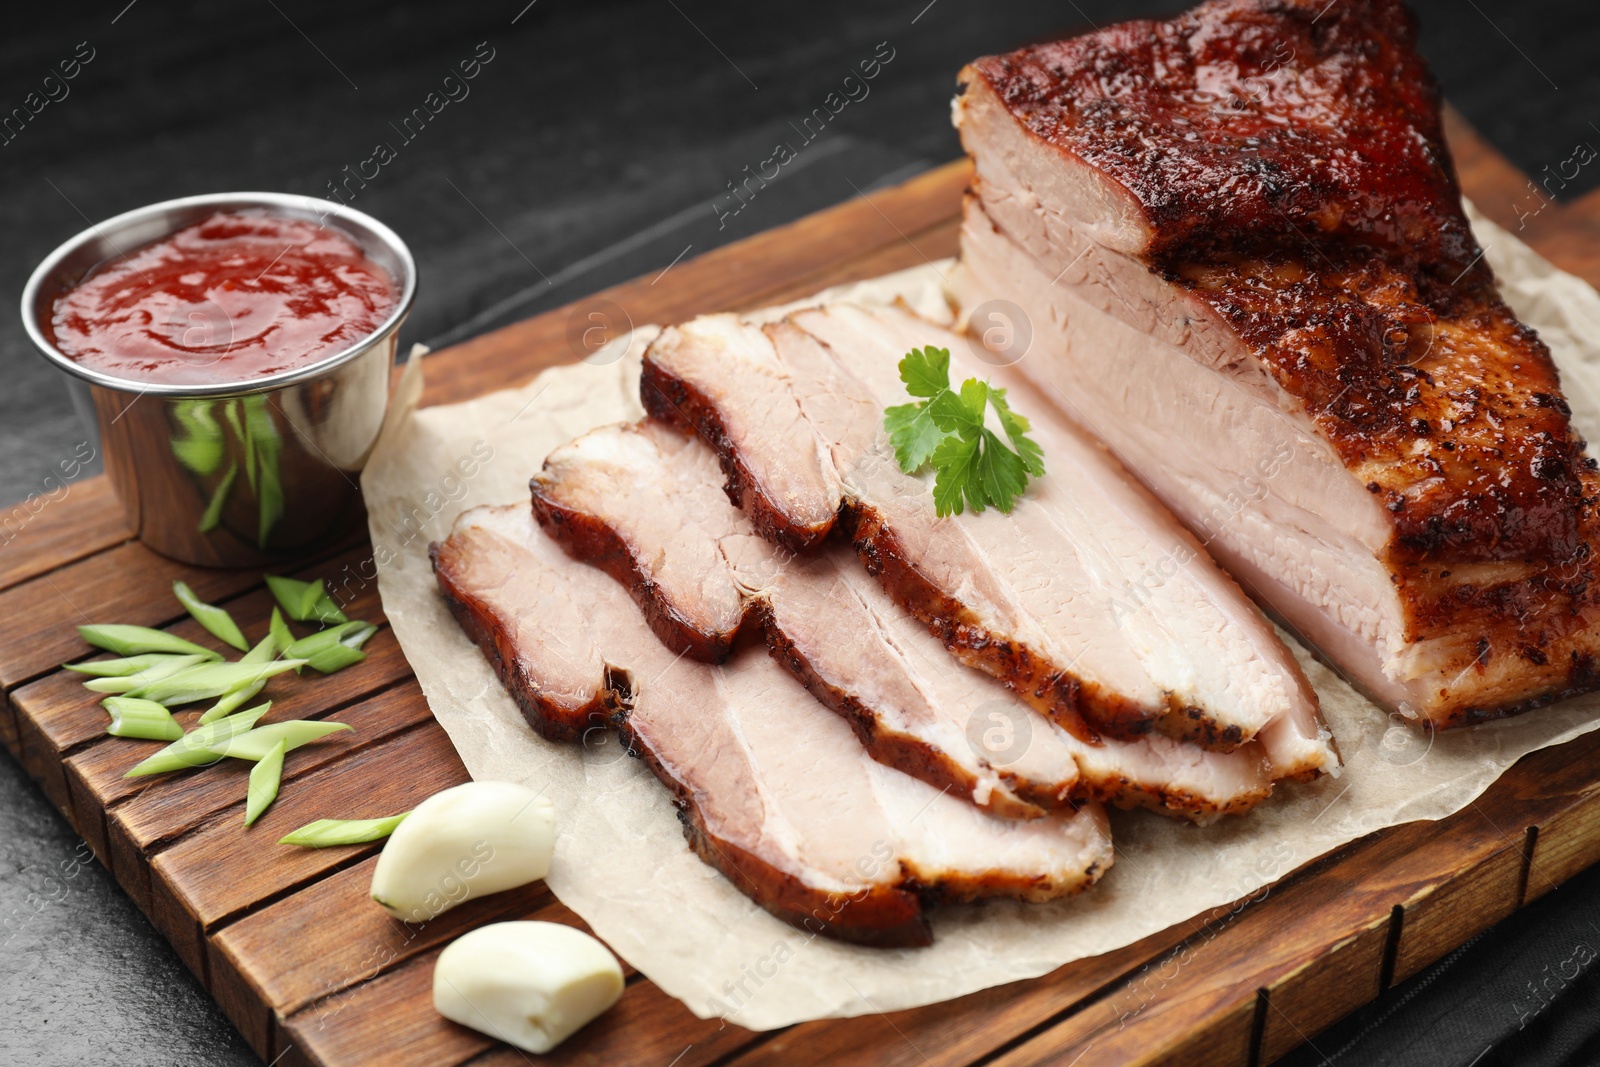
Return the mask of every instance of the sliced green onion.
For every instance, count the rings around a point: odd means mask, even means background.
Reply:
[[[259,706],[195,729],[135,766],[123,777],[136,777],[173,771],[215,763],[221,759],[208,747],[252,728],[258,720],[270,710],[272,703],[268,701]]]
[[[268,636],[249,649],[237,662],[244,663],[266,663],[274,661],[281,650],[277,646],[276,637],[269,632]]]
[[[203,602],[184,581],[173,582],[174,595],[190,614],[209,632],[224,642],[241,651],[249,650],[250,645],[231,616],[225,609]]]
[[[183,729],[164,706],[158,703],[134,698],[111,696],[101,702],[112,717],[107,733],[114,736],[140,739],[174,741],[184,736]]]
[[[91,645],[124,656],[130,656],[147,653],[199,654],[209,659],[221,659],[220,654],[166,632],[142,626],[116,624],[80,625],[78,631],[85,641]]]
[[[284,653],[288,658],[308,658],[318,652],[340,645],[358,649],[377,631],[376,625],[362,621],[348,621],[295,641]]]
[[[225,694],[199,718],[198,723],[203,726],[230,714],[260,693],[267,683],[263,679]],[[266,663],[274,660],[279,651],[276,638],[271,633],[237,661],[242,664],[251,663]]]
[[[267,575],[266,582],[286,614],[295,621],[315,621],[325,625],[345,624],[349,621],[327,592],[322,581],[304,582],[284,577]]]
[[[268,753],[259,760],[250,772],[247,794],[247,802],[244,822],[246,826],[252,825],[278,795],[284,758],[287,749],[285,741],[280,740]]]
[[[330,596],[324,593],[312,610],[311,617],[324,625],[344,624],[350,621],[344,614]]]
[[[147,653],[138,656],[89,661],[73,664],[63,664],[64,669],[96,677],[123,677],[164,664],[175,658],[189,660],[193,657],[179,656],[169,653]]]
[[[213,663],[196,666],[130,691],[130,695],[152,700],[171,706],[212,699],[304,665],[306,660],[282,660],[269,663]]]
[[[362,651],[340,644],[335,645],[317,652],[307,659],[307,665],[323,675],[328,675],[363,661],[366,657]]]
[[[275,652],[280,655],[293,645],[295,639],[292,632],[285,621],[279,608],[273,607],[270,623],[270,634],[274,640]]]
[[[220,523],[221,515],[229,494],[238,474],[238,463],[234,462],[214,490],[198,524],[198,530],[203,533],[211,531]]]
[[[322,581],[306,582],[284,577],[268,575],[264,579],[288,617],[296,621],[305,621],[310,618],[313,609],[323,595]]]
[[[209,748],[217,755],[250,760],[259,760],[265,757],[277,743],[285,743],[290,751],[336,732],[351,731],[352,727],[345,723],[302,720],[289,720],[250,730],[214,744]]]
[[[408,816],[408,812],[384,818],[363,820],[320,819],[305,825],[280,839],[279,843],[315,848],[366,843],[387,837]]]
[[[129,693],[174,675],[182,673],[199,665],[212,662],[206,656],[196,655],[166,656],[164,660],[135,673],[122,676],[96,677],[84,683],[85,688],[95,692],[112,694]]]
[[[259,694],[265,686],[265,679],[224,695],[210,708],[205,711],[196,722],[200,725],[207,725],[229,715]]]

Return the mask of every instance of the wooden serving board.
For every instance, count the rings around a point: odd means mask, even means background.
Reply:
[[[3,524],[15,536],[0,552],[0,738],[81,834],[266,1061],[287,1064],[515,1064],[531,1057],[440,1018],[431,1008],[431,972],[440,948],[458,934],[488,921],[531,916],[583,925],[540,884],[473,902],[418,928],[389,920],[366,896],[377,845],[306,851],[272,844],[285,831],[319,816],[399,811],[467,777],[387,628],[370,643],[368,662],[327,678],[274,680],[273,691],[289,715],[347,721],[356,731],[290,755],[283,796],[249,833],[241,825],[247,768],[221,765],[201,773],[131,783],[120,776],[150,746],[104,736],[105,714],[60,663],[85,654],[72,626],[89,620],[143,623],[209,642],[170,597],[171,579],[185,578],[204,599],[225,604],[249,634],[262,634],[271,602],[258,572],[202,570],[171,563],[129,539],[109,485],[101,477],[73,485],[63,499],[16,509]],[[757,1033],[697,1017],[635,973],[618,1007],[549,1056],[549,1062],[686,1067],[799,1063],[965,1067],[976,1064],[1258,1064],[1274,1059],[1600,858],[1600,732],[1526,757],[1477,801],[1450,819],[1384,830],[1304,867],[1242,905],[1186,922],[1119,951],[941,1005]],[[956,163],[579,302],[584,310],[606,299],[640,324],[771,304],[954,253],[966,164]],[[544,367],[576,358],[565,307],[429,356],[425,403],[450,402],[523,382]],[[1512,230],[1539,202],[1526,180],[1452,115],[1448,127],[1467,192],[1487,214]],[[1529,216],[1519,234],[1563,268],[1600,283],[1600,193]],[[362,540],[282,571],[328,577],[371,558]],[[382,622],[376,588],[368,585],[348,612]]]

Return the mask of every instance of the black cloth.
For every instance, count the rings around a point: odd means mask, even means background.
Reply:
[[[288,0],[110,0],[8,9],[0,58],[0,504],[38,492],[84,439],[55,373],[29,350],[14,308],[27,273],[53,246],[92,222],[152,201],[202,192],[255,189],[339,195],[395,227],[420,261],[421,295],[402,339],[442,345],[504,324],[906,177],[960,154],[947,114],[957,69],[972,57],[1126,17],[1174,13],[1183,0],[1068,0],[1064,3],[1001,3],[994,0],[834,0],[782,5],[675,0],[498,0],[469,4]],[[0,918],[0,1061],[48,1064],[101,1061],[166,1064],[251,1062],[250,1053],[174,957],[9,760],[0,760]],[[1576,142],[1600,138],[1600,66],[1592,62],[1600,12],[1576,0],[1420,0],[1424,47],[1454,105],[1530,175],[1568,159]],[[1399,1039],[1433,1000],[1422,994],[1387,1013],[1360,1050],[1384,1044],[1391,1064],[1467,1063],[1488,1044],[1512,1058],[1586,1049],[1600,1023],[1587,977],[1515,1033],[1492,1011],[1456,1013],[1461,1038],[1448,1046]],[[1427,988],[1444,1001],[1471,1002],[1553,959],[1518,917],[1459,957]],[[894,55],[760,195],[733,211],[728,189],[772,155],[881,45]],[[1600,899],[1591,878],[1542,901],[1539,914],[1570,917]],[[1600,185],[1600,167],[1588,167],[1561,192],[1572,197]],[[1316,1042],[1335,1049],[1351,1039],[1341,1030]],[[1472,962],[1491,945],[1503,945],[1491,964]],[[394,158],[371,164],[380,142],[390,144]]]

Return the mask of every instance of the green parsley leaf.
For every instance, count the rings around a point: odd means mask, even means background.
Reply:
[[[917,471],[929,462],[936,448],[946,433],[936,425],[928,405],[920,403],[909,403],[886,409],[884,424],[895,450],[896,459],[902,470],[909,473]]]
[[[926,347],[908,352],[899,365],[901,379],[912,396],[926,399],[885,409],[884,424],[902,471],[913,474],[931,464],[936,474],[933,492],[938,516],[963,513],[968,507],[977,513],[992,505],[1009,514],[1030,477],[1044,476],[1043,451],[1028,435],[1029,419],[1011,410],[1004,390],[977,379],[968,379],[955,391],[949,385],[949,350]],[[986,413],[992,405],[1004,438],[986,426]]]
[[[911,396],[930,398],[949,389],[949,365],[950,355],[948,350],[925,347],[921,349],[913,349],[904,356],[898,365],[901,378]]]

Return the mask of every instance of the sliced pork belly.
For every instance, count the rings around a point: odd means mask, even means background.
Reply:
[[[529,721],[548,736],[570,737],[575,727],[593,728],[594,719],[573,709],[612,709],[630,745],[673,793],[694,851],[760,905],[787,922],[838,938],[876,945],[905,946],[929,942],[924,901],[1009,897],[1040,901],[1079,891],[1096,881],[1113,860],[1104,811],[1094,805],[1029,821],[1000,819],[867,758],[844,721],[824,709],[769,657],[753,649],[716,668],[676,657],[656,639],[623,589],[599,571],[571,559],[539,530],[526,506],[475,509],[460,516],[450,537],[430,548],[441,589],[457,618],[488,656]]]
[[[1600,605],[1594,554],[1600,481],[1573,427],[1548,350],[1505,308],[1466,221],[1440,125],[1437,91],[1414,47],[1414,25],[1400,4],[1373,0],[1333,5],[1217,0],[1169,22],[1140,22],[976,62],[966,70],[954,117],[977,168],[963,229],[957,296],[968,310],[997,299],[1020,305],[1035,338],[1018,368],[1109,444],[1261,602],[1380,703],[1437,728],[1472,722],[1596,687]]]
[[[707,618],[700,601],[728,587],[743,590],[746,617],[758,622],[772,653],[824,704],[848,719],[873,758],[1003,816],[1034,817],[1070,802],[1104,801],[1201,819],[1246,810],[1271,792],[1271,776],[1262,744],[1253,743],[1226,754],[1201,750],[1159,735],[1132,741],[1083,742],[1031,709],[995,681],[954,661],[927,630],[896,606],[841,545],[830,545],[816,556],[796,559],[753,536],[748,518],[724,499],[710,448],[648,421],[596,430],[554,451],[533,483],[536,513],[575,557],[599,563],[628,588],[649,617]],[[706,538],[721,551],[722,571],[695,572],[672,558],[678,554],[697,560],[707,556],[698,540],[691,547],[679,535],[684,526],[645,507],[631,489],[645,484],[698,518],[694,539]],[[626,560],[608,552],[611,545],[625,545]]]
[[[1336,765],[1309,686],[1272,629],[1183,529],[1086,435],[1060,419],[1019,377],[976,360],[964,340],[905,312],[839,305],[802,312],[762,330],[722,315],[665,331],[645,357],[644,401],[653,414],[691,424],[721,451],[732,499],[764,498],[766,515],[812,514],[836,505],[861,556],[898,604],[926,623],[959,658],[992,674],[1088,742],[1103,734],[1130,740],[1153,729],[1225,752],[1260,736],[1278,778],[1312,774]],[[881,426],[884,407],[907,401],[896,365],[906,350],[926,344],[950,348],[952,381],[984,376],[1015,391],[1012,406],[1031,417],[1050,473],[1034,482],[1009,516],[994,510],[937,519],[927,480],[900,472]],[[785,378],[805,417],[802,423],[739,421],[722,410]],[[781,464],[809,463],[820,454],[834,473],[786,480],[812,489],[792,496],[760,480],[757,472]],[[769,367],[775,357],[786,373],[781,379],[748,369]]]

